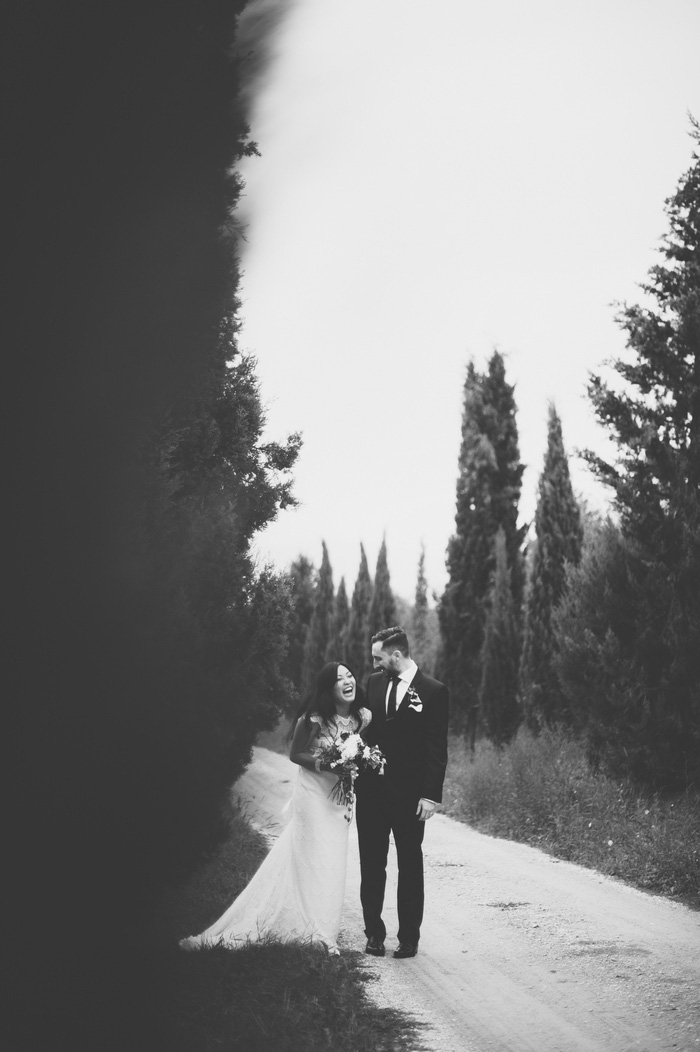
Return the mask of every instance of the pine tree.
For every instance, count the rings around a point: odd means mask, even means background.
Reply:
[[[377,561],[374,584],[369,612],[368,623],[370,637],[383,628],[390,627],[396,623],[396,606],[391,588],[387,556],[386,538],[384,536],[380,549]]]
[[[483,645],[487,603],[495,556],[494,542],[499,527],[503,528],[509,564],[515,611],[519,610],[523,576],[521,546],[525,528],[516,527],[523,468],[519,458],[513,387],[506,382],[503,358],[495,351],[485,374],[478,374],[472,361],[468,367],[464,390],[464,403],[456,505],[455,532],[448,544],[447,557],[448,583],[439,606],[443,672],[451,691],[455,725],[463,727],[468,714],[477,701],[482,676],[481,655]]]
[[[322,558],[314,600],[314,607],[305,644],[302,678],[302,698],[307,699],[313,691],[317,676],[326,660],[326,655],[331,637],[334,605],[334,590],[331,565],[326,544],[322,541]]]
[[[690,778],[700,754],[700,158],[696,149],[692,164],[665,205],[670,227],[662,249],[665,261],[651,269],[649,282],[642,287],[653,306],[623,306],[617,320],[627,334],[628,358],[613,365],[624,386],[611,387],[598,376],[591,377],[589,392],[597,417],[612,433],[619,450],[614,465],[589,452],[586,457],[600,478],[613,489],[625,540],[632,549],[635,579],[640,593],[627,710],[639,748],[644,750],[647,777],[664,785]],[[691,136],[700,144],[700,125],[692,120]],[[618,720],[622,713],[610,711],[610,720]]]
[[[359,683],[364,686],[372,668],[370,657],[371,653],[369,625],[369,610],[372,598],[372,583],[365,551],[361,543],[360,548],[360,563],[352,597],[346,645],[346,660],[356,676]]]
[[[581,553],[583,535],[580,512],[571,485],[568,461],[563,442],[561,423],[554,405],[549,406],[548,439],[543,470],[539,482],[539,493],[535,519],[536,541],[526,603],[526,616],[521,673],[521,695],[528,724],[533,729],[552,723],[562,716],[563,704],[560,687],[552,662],[555,645],[551,621],[553,610],[560,600],[564,589],[566,564],[578,565]]]
[[[346,661],[346,646],[348,626],[350,612],[344,576],[342,577],[335,598],[331,632],[326,654],[326,661]]]
[[[314,608],[314,599],[317,586],[317,574],[313,563],[302,554],[291,564],[289,575],[292,609],[289,631],[289,642],[285,670],[288,677],[298,692],[301,692],[304,658],[305,644]]]
[[[588,390],[598,419],[611,430],[620,451],[615,466],[590,452],[585,455],[599,477],[613,489],[625,532],[642,546],[657,553],[671,567],[677,567],[687,549],[687,526],[696,526],[700,472],[700,162],[695,152],[693,165],[683,177],[675,195],[665,202],[671,230],[664,240],[663,254],[668,262],[651,268],[650,281],[642,287],[657,308],[624,305],[617,320],[627,334],[631,360],[614,362],[615,371],[626,382],[623,391],[615,391],[598,376],[592,376]],[[692,137],[700,144],[700,125],[693,120]]]
[[[414,659],[421,668],[425,669],[428,658],[429,632],[428,627],[428,618],[429,610],[428,606],[427,583],[425,572],[425,545],[421,544],[414,603],[411,624],[411,652]]]
[[[518,682],[518,644],[513,595],[506,544],[505,532],[501,526],[497,532],[494,544],[494,554],[495,566],[490,590],[481,659],[482,673],[479,695],[480,708],[486,735],[498,748],[508,743],[514,735],[520,721],[520,709],[517,696]]]

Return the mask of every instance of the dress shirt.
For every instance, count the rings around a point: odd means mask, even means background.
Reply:
[[[399,709],[403,699],[418,669],[416,663],[411,659],[409,666],[402,672],[398,676],[396,703],[397,711]],[[387,687],[385,698],[385,705],[388,711],[389,694],[392,686],[392,680],[389,680]]]

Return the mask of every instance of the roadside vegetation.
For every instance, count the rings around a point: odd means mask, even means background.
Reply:
[[[644,792],[629,781],[615,780],[590,768],[582,745],[559,730],[543,730],[537,737],[522,727],[514,741],[500,751],[488,741],[478,742],[473,758],[460,737],[452,737],[444,795],[444,812],[488,834],[530,844],[557,856],[620,878],[640,888],[682,900],[694,908],[700,908],[700,794],[692,790],[664,795]]]
[[[161,978],[158,1009],[161,1046],[173,1052],[287,1052],[331,1050],[339,1052],[416,1052],[420,1049],[421,1024],[392,1010],[375,1008],[364,991],[370,976],[363,970],[364,955],[355,951],[333,958],[315,945],[281,945],[270,941],[233,952],[222,948],[204,952],[180,952],[177,939],[201,930],[218,917],[247,883],[268,850],[263,838],[250,827],[240,810],[231,809],[228,835],[214,854],[179,889],[171,889],[162,898],[151,936]]]

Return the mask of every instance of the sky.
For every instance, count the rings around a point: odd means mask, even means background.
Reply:
[[[608,496],[574,452],[587,447],[610,456],[610,438],[596,423],[585,392],[588,375],[624,352],[624,335],[615,323],[616,303],[635,302],[667,228],[664,203],[691,162],[688,112],[700,119],[700,2],[694,0],[329,0],[288,0],[288,14],[277,31],[268,72],[258,89],[250,126],[262,156],[244,162],[241,347],[256,357],[269,439],[301,430],[304,445],[294,473],[298,509],[286,511],[257,538],[257,556],[282,568],[303,553],[319,566],[322,539],[327,543],[336,586],[343,575],[351,593],[364,543],[372,573],[385,535],[393,591],[412,600],[421,545],[425,545],[428,586],[439,595],[446,584],[445,549],[453,530],[464,379],[470,359],[482,370],[495,349],[505,357],[507,380],[515,385],[521,459],[526,465],[521,502],[521,521],[533,520],[545,447],[548,403],[553,400],[560,415],[576,493],[603,512]]]

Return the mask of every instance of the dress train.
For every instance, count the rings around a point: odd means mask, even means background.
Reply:
[[[182,949],[193,950],[219,945],[235,948],[270,937],[285,941],[320,941],[333,953],[338,953],[337,941],[345,892],[349,827],[345,808],[332,801],[330,795],[338,776],[329,772],[310,771],[299,767],[291,804],[292,817],[247,886],[219,919],[202,933],[180,940]]]

